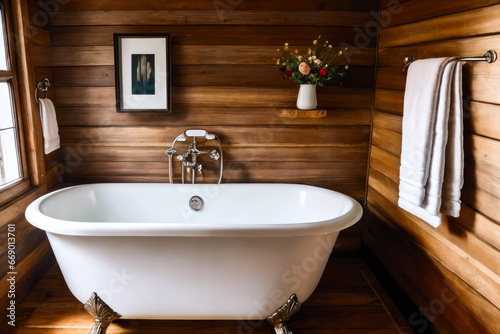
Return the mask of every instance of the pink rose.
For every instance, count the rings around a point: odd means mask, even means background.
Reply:
[[[304,75],[308,75],[310,73],[311,69],[309,66],[306,62],[301,62],[299,65],[299,72],[303,74]]]

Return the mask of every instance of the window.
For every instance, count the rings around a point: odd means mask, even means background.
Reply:
[[[17,85],[15,71],[15,66],[13,47],[13,43],[9,35],[10,30],[8,16],[8,2],[4,0],[0,0],[0,205],[28,188],[29,188],[29,180],[25,177],[26,171],[23,167],[23,150],[21,146],[21,142],[19,124],[19,108],[16,101],[18,101],[16,89]]]

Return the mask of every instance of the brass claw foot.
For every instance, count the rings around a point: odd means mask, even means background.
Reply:
[[[297,297],[294,293],[277,311],[266,319],[269,324],[273,326],[276,334],[293,334],[291,330],[290,331],[285,323],[300,309],[301,305]]]
[[[85,310],[95,318],[95,322],[89,332],[89,334],[105,334],[109,325],[110,325],[112,321],[121,317],[120,315],[112,310],[94,291],[91,296],[84,305]]]

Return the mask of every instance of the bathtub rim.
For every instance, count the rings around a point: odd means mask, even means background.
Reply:
[[[352,203],[352,208],[343,215],[330,219],[314,222],[267,224],[210,225],[206,224],[122,222],[79,222],[63,220],[47,216],[41,212],[40,206],[44,200],[57,193],[84,186],[115,184],[156,184],[154,183],[92,183],[76,185],[57,190],[46,194],[33,201],[26,209],[25,216],[29,223],[38,228],[50,233],[77,236],[161,236],[184,237],[291,237],[311,235],[319,235],[337,233],[357,223],[363,215],[363,208],[358,202],[349,196],[336,191],[315,186],[289,183],[247,183],[251,185],[287,185],[300,186],[306,188],[315,188],[329,191],[343,197]],[[232,183],[227,185],[248,185],[241,183]]]

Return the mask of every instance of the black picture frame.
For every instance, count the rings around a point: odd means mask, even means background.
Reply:
[[[170,34],[114,34],[115,83],[117,112],[171,112],[171,43]]]

